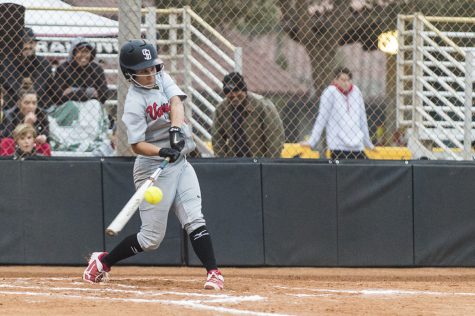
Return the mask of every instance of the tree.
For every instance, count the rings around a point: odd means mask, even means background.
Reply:
[[[474,0],[459,0],[455,1],[439,0],[252,0],[232,1],[210,0],[156,0],[156,5],[161,8],[189,6],[211,25],[218,28],[233,28],[245,33],[253,35],[282,29],[294,40],[302,44],[306,49],[311,60],[314,84],[317,94],[331,81],[337,46],[360,41],[365,49],[376,49],[378,35],[385,31],[396,28],[397,14],[410,14],[418,12],[428,15],[455,16],[475,16]],[[276,27],[280,17],[281,28]]]
[[[189,6],[203,18],[208,23],[214,27],[220,28],[224,27],[229,28],[234,28],[247,34],[253,34],[269,32],[274,30],[279,21],[279,12],[278,8],[275,4],[275,0],[250,0],[232,1],[210,0],[156,0],[156,5],[160,8]]]
[[[396,28],[397,14],[410,14],[418,12],[428,15],[459,16],[475,16],[475,8],[473,0],[461,0],[449,2],[445,0],[363,0],[359,1],[343,0],[321,0],[317,1],[301,0],[288,1],[284,0],[277,0],[277,4],[282,13],[281,24],[285,32],[294,40],[304,45],[311,59],[314,85],[318,95],[332,78],[332,71],[335,65],[332,63],[338,46],[354,42],[361,42],[364,49],[376,49],[378,35],[388,30]]]

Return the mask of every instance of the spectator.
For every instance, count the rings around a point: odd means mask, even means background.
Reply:
[[[93,99],[98,100],[103,105],[108,98],[110,93],[108,89],[104,71],[102,67],[97,63],[93,61],[96,54],[96,49],[88,42],[83,38],[77,38],[72,41],[68,59],[57,67],[53,82],[52,97],[52,102],[57,105],[63,104],[68,101],[87,101]]]
[[[50,111],[50,133],[53,150],[60,151],[92,152],[108,141],[107,130],[109,123],[103,105],[108,98],[110,93],[108,89],[104,71],[94,60],[96,53],[95,48],[83,38],[77,38],[72,42],[69,59],[57,67],[52,86],[53,101],[56,106]]]
[[[215,155],[219,157],[256,157],[279,158],[283,147],[284,139],[284,134],[283,125],[277,110],[272,102],[262,96],[247,91],[247,86],[241,74],[233,72],[225,76],[223,80],[223,91],[226,96],[225,100],[216,107],[213,121],[212,142]]]
[[[35,139],[37,136],[36,132],[33,126],[29,124],[22,123],[17,126],[13,131],[14,143],[14,150],[11,152],[7,152],[2,149],[0,152],[0,156],[13,156],[14,160],[20,159],[21,160],[34,158],[38,159],[41,154],[37,152],[35,145]]]
[[[302,146],[315,147],[320,139],[323,130],[326,129],[326,141],[331,153],[331,159],[367,159],[363,148],[375,149],[370,139],[364,101],[360,89],[351,83],[352,74],[348,68],[338,68],[335,72],[335,78],[331,85],[323,92],[320,101],[319,113],[315,122],[310,139],[306,142],[301,143]]]
[[[49,80],[51,73],[51,67],[47,59],[41,56],[36,56],[36,50],[37,40],[31,28],[26,28],[22,31],[23,37],[23,44],[22,53],[18,56],[13,56],[10,58],[6,58],[1,62],[0,69],[0,73],[2,84],[5,89],[5,104],[8,109],[14,107],[18,100],[18,92],[22,90],[33,88],[38,94],[39,100],[38,105],[42,108],[48,104],[49,98],[47,94]]]
[[[48,141],[49,129],[48,119],[44,113],[37,105],[37,95],[35,91],[31,89],[20,91],[17,106],[6,111],[4,119],[0,127],[1,138],[0,145],[3,152],[13,154],[15,143],[13,139],[14,133],[14,129],[21,124],[30,124],[35,130],[35,136],[36,150],[40,155],[51,156],[51,148],[47,141]]]

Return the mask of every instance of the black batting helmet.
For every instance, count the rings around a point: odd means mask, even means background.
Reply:
[[[163,62],[158,56],[157,50],[153,44],[149,43],[142,39],[134,39],[127,42],[121,47],[119,59],[121,70],[123,74],[126,79],[130,79],[132,74],[133,74],[138,70],[144,69],[149,67],[156,66],[157,72],[161,70]]]

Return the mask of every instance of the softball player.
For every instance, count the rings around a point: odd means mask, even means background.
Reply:
[[[184,109],[182,101],[187,97],[163,69],[163,62],[158,56],[156,48],[152,44],[140,39],[129,41],[122,46],[119,59],[123,75],[132,83],[127,94],[122,120],[127,128],[128,141],[137,156],[134,166],[134,183],[137,188],[150,176],[164,158],[170,158],[170,163],[160,175],[158,182],[164,193],[163,200],[158,204],[154,205],[143,202],[139,208],[142,225],[139,233],[128,236],[110,252],[93,252],[89,260],[88,266],[84,272],[83,280],[94,283],[103,281],[114,264],[143,251],[149,251],[157,249],[164,237],[169,209],[173,209],[179,220],[189,236],[192,246],[208,273],[204,288],[220,290],[224,285],[224,279],[217,267],[211,240],[201,209],[201,194],[198,180],[193,167],[186,161],[186,154],[194,150],[195,146],[190,128],[184,121]]]

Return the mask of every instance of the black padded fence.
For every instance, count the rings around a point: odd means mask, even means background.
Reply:
[[[270,162],[262,165],[262,176],[264,227],[265,257],[267,265],[304,266],[337,266],[337,215],[336,178],[336,166],[325,164],[274,163]]]
[[[412,168],[404,163],[394,163],[390,164],[345,164],[338,166],[337,171],[338,249],[338,266],[411,266],[414,260],[413,255]]]
[[[25,211],[23,211],[24,194],[22,188],[21,164],[14,161],[4,161],[0,160],[0,230],[1,234],[0,243],[0,262],[4,264],[20,264],[25,262],[25,246],[24,229],[23,224],[26,217]]]
[[[5,202],[1,205],[1,218],[2,234],[0,256],[0,263],[25,264],[82,264],[89,253],[89,249],[102,249],[103,245],[102,230],[103,232],[101,165],[100,161],[75,162],[61,161],[0,161],[2,177],[0,193],[0,199]],[[13,251],[18,253],[12,256]]]
[[[475,196],[473,187],[475,176],[475,165],[466,163],[456,165],[430,164],[414,165],[414,228],[415,266],[475,266]]]
[[[105,227],[112,222],[113,219],[133,194],[135,190],[133,182],[133,162],[129,159],[108,159],[102,164],[103,178],[104,219],[105,223]],[[124,260],[121,264],[177,265],[181,265],[183,261],[181,249],[182,241],[182,231],[179,222],[173,212],[170,212],[165,237],[160,246],[159,251],[145,252]],[[140,219],[139,212],[136,212],[132,219],[126,225],[119,235],[115,237],[105,236],[105,249],[110,251],[115,246],[125,237],[138,232],[140,228]]]
[[[213,240],[213,244],[218,262],[222,265],[257,266],[264,264],[264,251],[262,217],[262,204],[261,187],[260,164],[249,160],[237,163],[219,160],[213,163],[195,161],[193,165],[200,180],[200,185],[202,193],[203,213]],[[188,240],[187,248],[188,252],[189,264],[194,265],[200,264]]]
[[[475,266],[475,196],[470,188],[475,178],[475,164],[454,162],[390,162],[366,161],[333,163],[323,160],[241,160],[200,159],[191,161],[200,180],[204,214],[212,236],[218,264],[222,266],[362,266],[378,267],[401,266]],[[99,250],[110,250],[123,238],[138,231],[141,226],[138,212],[117,238],[105,237],[104,229],[134,192],[132,177],[133,158],[89,159],[74,158],[34,161],[0,160],[0,264],[29,264],[84,265],[88,253]],[[121,264],[158,265],[200,265],[175,215],[171,211],[165,239],[158,251],[137,255]]]

